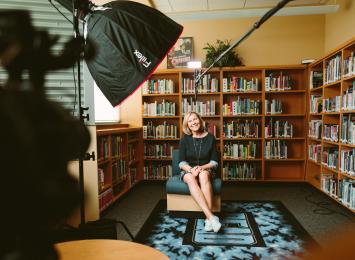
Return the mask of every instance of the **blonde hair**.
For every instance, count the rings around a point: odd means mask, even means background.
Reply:
[[[186,113],[183,120],[182,128],[183,132],[187,135],[192,135],[192,133],[188,126],[188,118],[193,114],[195,114],[199,120],[200,124],[200,129],[199,127],[198,132],[204,132],[204,122],[201,117],[198,113],[193,111],[190,111]]]

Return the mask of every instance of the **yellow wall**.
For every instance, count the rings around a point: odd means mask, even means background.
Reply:
[[[302,58],[320,58],[324,52],[324,15],[316,15],[312,16],[273,17],[265,23],[240,45],[237,49],[245,64],[249,66],[256,65],[268,65],[299,64]],[[258,19],[256,16],[255,18],[228,20],[200,21],[192,21],[181,23],[184,27],[183,36],[192,36],[194,41],[194,50],[196,59],[203,61],[205,56],[205,52],[203,48],[207,42],[213,43],[218,39],[228,39],[232,41],[236,40],[249,30]],[[138,126],[142,126],[141,113],[141,106],[142,102],[140,89],[125,101],[121,107],[121,117],[122,123],[127,123]],[[166,69],[166,60],[164,60],[158,69]]]
[[[352,38],[355,37],[355,0],[338,0],[337,2],[340,6],[338,12],[331,14],[327,14],[325,17],[325,53],[326,53],[334,49],[338,46]]]
[[[237,48],[238,52],[247,66],[260,65],[268,65],[299,64],[302,58],[312,58],[316,59],[322,57],[325,53],[338,46],[349,39],[355,36],[355,1],[351,0],[336,0],[340,7],[339,11],[335,14],[302,16],[272,17],[258,29]],[[237,39],[250,29],[259,18],[255,17],[253,18],[247,18],[230,20],[196,21],[186,21],[180,23],[185,27],[182,36],[189,36],[193,37],[194,43],[194,53],[195,59],[204,61],[205,53],[203,48],[207,42],[213,43],[218,39],[222,40],[227,39],[233,41]],[[137,126],[142,126],[141,113],[141,92],[138,90],[124,101],[121,107],[121,122]],[[166,69],[166,61],[165,59],[157,69]],[[148,5],[149,1],[145,0],[138,1]],[[100,3],[107,2],[107,0],[95,0]]]

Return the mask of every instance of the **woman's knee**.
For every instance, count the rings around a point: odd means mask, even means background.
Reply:
[[[190,173],[186,173],[183,178],[183,181],[188,184],[191,183],[196,183],[196,178]]]
[[[210,181],[210,175],[209,171],[203,170],[201,173],[200,171],[199,178],[200,183],[205,183]]]

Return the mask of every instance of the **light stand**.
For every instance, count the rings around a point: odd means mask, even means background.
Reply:
[[[293,1],[295,0],[281,0],[276,6],[271,9],[261,17],[261,19],[255,23],[254,24],[250,30],[248,31],[237,40],[231,44],[231,46],[217,57],[212,63],[209,67],[202,71],[200,70],[196,70],[194,75],[195,81],[195,102],[197,99],[197,95],[198,93],[197,88],[200,81],[205,74],[225,55],[234,48],[236,47],[243,41],[252,34],[253,31],[257,29],[278,11],[282,8],[289,2]]]
[[[79,182],[80,204],[80,223],[81,225],[85,224],[86,221],[85,216],[85,201],[84,178],[84,173],[83,164],[84,158],[80,157],[79,160]],[[81,79],[80,60],[80,56],[78,60],[77,58],[77,71],[78,93],[78,100],[79,116],[79,120],[83,123],[84,123],[84,119],[88,119],[89,115],[84,116],[84,111],[88,109],[89,108],[83,108],[81,105]],[[74,0],[73,3],[73,22],[74,34],[74,38],[78,38],[80,35],[79,26],[79,22],[80,6],[79,4],[80,0]],[[86,159],[90,159],[90,155],[89,154],[89,158],[85,158]],[[93,153],[93,160],[95,159]]]
[[[86,153],[82,159],[82,157],[78,158],[79,162],[79,182],[80,204],[80,221],[79,230],[81,234],[85,238],[106,238],[113,239],[116,234],[116,224],[120,224],[125,230],[131,239],[134,241],[134,237],[124,222],[114,219],[108,219],[93,221],[86,223],[85,212],[85,196],[84,173],[84,168],[83,161],[92,159],[94,162],[95,158],[95,155],[93,151],[92,154]],[[89,1],[83,0],[73,0],[73,18],[74,38],[80,38],[79,24],[80,16],[82,13],[86,15],[89,11]],[[90,108],[81,106],[81,73],[80,64],[81,56],[77,60],[77,65],[78,97],[79,118],[83,125],[85,120],[89,120],[89,114],[85,115],[83,114]],[[101,230],[102,234],[99,233]]]

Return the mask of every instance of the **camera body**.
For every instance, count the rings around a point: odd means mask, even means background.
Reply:
[[[0,115],[2,126],[0,130],[0,161],[3,186],[0,190],[0,204],[5,210],[0,216],[1,241],[0,254],[1,260],[15,254],[20,259],[56,259],[57,257],[51,243],[55,229],[69,217],[79,204],[80,198],[78,181],[68,173],[68,161],[79,158],[83,158],[90,144],[90,136],[86,126],[58,104],[48,100],[45,96],[43,85],[45,73],[49,70],[54,70],[73,66],[83,51],[84,40],[72,39],[66,44],[62,54],[56,56],[50,53],[51,48],[56,41],[56,37],[50,37],[47,32],[36,30],[32,25],[30,16],[27,11],[0,11],[0,61],[8,73],[8,79],[5,85],[0,87]],[[24,88],[22,77],[23,71],[28,71],[30,78],[30,87]]]

